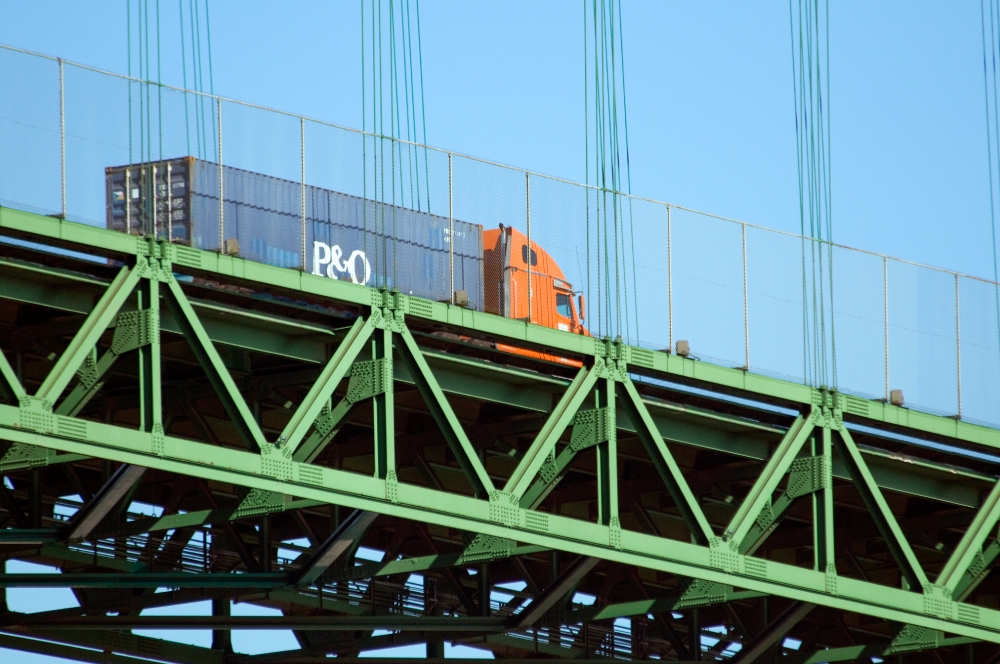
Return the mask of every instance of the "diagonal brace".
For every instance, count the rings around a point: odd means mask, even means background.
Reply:
[[[70,532],[67,539],[73,541],[85,539],[134,487],[147,469],[141,466],[126,464],[119,468],[91,500],[75,517],[70,525]]]
[[[973,563],[977,555],[981,555],[983,544],[1000,517],[1000,481],[996,482],[957,546],[937,577],[936,585],[943,586],[954,594],[966,572]]]
[[[18,401],[25,396],[25,390],[18,379],[16,373],[3,353],[0,349],[0,378],[13,394]]]
[[[351,368],[354,361],[375,328],[373,316],[366,321],[361,318],[356,320],[312,387],[287,424],[279,437],[279,445],[288,447],[289,451],[293,454],[304,438],[308,430],[317,419],[331,395]]]
[[[629,378],[617,388],[624,393],[621,402],[647,452],[697,543],[703,545],[707,545],[714,533],[706,517],[654,422],[634,384]]]
[[[872,516],[885,542],[911,588],[921,592],[930,583],[920,563],[908,542],[880,489],[874,479],[849,431],[844,427],[839,430],[840,435],[834,437],[838,451],[844,458],[845,464],[869,512]]]
[[[525,495],[549,454],[562,434],[573,420],[579,408],[596,383],[599,372],[593,368],[580,370],[558,403],[550,416],[504,487],[504,491],[521,498]]]
[[[303,566],[296,579],[294,585],[299,586],[309,586],[315,583],[348,551],[354,548],[360,541],[370,526],[379,515],[375,512],[359,510],[354,510],[341,524],[320,547],[310,560]]]
[[[601,561],[597,558],[588,556],[581,556],[564,571],[553,583],[537,596],[515,617],[513,627],[518,628],[525,628],[531,626],[539,620],[570,593],[591,570]]]
[[[474,494],[480,498],[488,498],[488,492],[494,489],[492,482],[469,439],[430,369],[410,331],[404,326],[399,334],[404,342],[399,351],[416,385],[446,440],[472,486]]]
[[[770,500],[778,484],[789,468],[814,428],[813,418],[799,415],[789,429],[764,468],[760,477],[753,486],[733,517],[726,531],[726,537],[739,546],[749,533],[761,511]]]
[[[176,279],[172,275],[168,277],[167,304],[212,385],[245,445],[252,451],[259,452],[267,442],[261,429],[250,410],[209,337]]]
[[[51,404],[55,402],[72,379],[76,371],[107,328],[134,289],[145,270],[145,259],[140,259],[134,268],[122,267],[68,346],[65,352],[61,355],[36,393],[36,398]]]

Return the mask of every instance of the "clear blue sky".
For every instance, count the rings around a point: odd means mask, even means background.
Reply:
[[[992,276],[979,1],[945,2],[836,2],[831,5],[832,149],[834,239],[842,243],[983,276]],[[623,11],[634,193],[790,231],[799,229],[788,7],[785,3],[643,2],[626,0]],[[422,18],[429,143],[579,181],[584,171],[581,1],[461,2],[457,0],[423,0]],[[361,127],[359,2],[265,2],[261,0],[211,0],[216,93],[357,127]],[[126,70],[125,2],[121,0],[7,2],[0,2],[0,42],[122,72]],[[163,0],[165,81],[180,86],[180,52],[169,36],[176,35],[177,2]]]

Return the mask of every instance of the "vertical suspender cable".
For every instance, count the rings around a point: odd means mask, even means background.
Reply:
[[[188,104],[186,58],[186,51],[183,6],[183,0],[178,0],[179,16],[179,27],[181,42],[182,66],[182,79],[184,91],[185,129],[186,147],[187,155],[191,155],[191,146],[190,133]]]

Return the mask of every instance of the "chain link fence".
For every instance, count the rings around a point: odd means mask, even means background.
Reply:
[[[830,250],[806,238],[669,204],[607,191],[463,155],[359,131],[242,102],[138,80],[9,47],[0,49],[0,205],[165,239],[335,279],[388,288],[502,315],[675,353],[682,340],[697,359],[800,382],[814,381],[809,362],[817,344],[805,319],[814,299],[805,266],[815,252]],[[839,390],[886,401],[900,389],[908,407],[1000,427],[1000,314],[997,283],[837,245],[832,247],[831,293],[821,320],[831,331],[827,350]]]

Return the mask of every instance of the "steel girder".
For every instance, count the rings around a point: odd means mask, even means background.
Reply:
[[[1000,611],[966,601],[999,552],[993,532],[1000,514],[1000,487],[987,471],[962,471],[987,488],[983,499],[946,488],[946,500],[975,508],[963,533],[936,574],[929,574],[885,493],[886,488],[916,496],[937,495],[922,471],[902,476],[879,465],[880,455],[857,443],[850,424],[931,441],[982,452],[1000,447],[999,431],[612,342],[581,337],[401,295],[0,208],[0,231],[45,244],[98,254],[124,263],[109,280],[78,271],[79,293],[40,291],[30,278],[0,282],[0,299],[51,304],[84,314],[79,329],[33,389],[0,351],[0,383],[16,404],[0,404],[0,439],[7,443],[0,468],[38,467],[91,457],[125,464],[66,531],[10,531],[5,540],[24,545],[87,537],[126,495],[145,469],[256,490],[265,504],[258,508],[159,517],[171,528],[281,512],[291,505],[333,504],[379,515],[479,534],[481,550],[394,562],[351,574],[332,566],[350,544],[334,535],[306,573],[182,574],[169,579],[147,570],[114,579],[116,586],[264,588],[291,596],[296,586],[367,573],[370,578],[554,550],[582,555],[580,578],[599,560],[669,573],[690,581],[685,595],[620,609],[567,612],[558,605],[578,580],[575,568],[536,596],[538,611],[528,602],[521,619],[487,619],[460,629],[496,633],[542,620],[573,623],[772,595],[793,601],[774,630],[762,632],[752,646],[789,631],[811,605],[874,616],[905,626],[881,653],[986,641],[1000,644]],[[258,292],[278,291],[331,302],[350,316],[329,327],[290,322],[299,340],[291,345],[276,342],[281,324],[265,320],[273,341],[242,341],[251,348],[322,364],[307,393],[278,431],[264,427],[218,345],[241,345],[232,325],[202,322],[235,312],[223,303],[198,302],[177,277],[189,275]],[[180,334],[205,374],[243,449],[169,434],[160,369],[164,350],[161,331]],[[500,402],[544,414],[537,434],[498,482],[447,395],[496,395]],[[424,462],[431,479],[426,485],[401,480],[397,465],[402,438],[394,422],[396,381],[413,384],[454,459],[467,491],[446,490]],[[692,541],[624,528],[620,512],[620,432],[635,433]],[[836,565],[835,480],[847,480],[860,497],[905,584],[901,588],[845,575]],[[572,379],[555,373],[546,378],[469,359],[453,362],[420,346],[424,331],[442,328],[577,357],[583,366]],[[694,492],[672,449],[678,443],[764,461],[754,480],[723,524]],[[121,354],[137,354],[138,424],[106,423],[86,417],[86,408]],[[806,566],[754,555],[799,497],[811,499],[813,564]],[[369,404],[373,472],[367,475],[318,462],[355,404]],[[734,396],[761,404],[759,421],[659,402],[642,395],[646,380],[672,382],[719,394],[720,404]],[[575,464],[593,449],[597,515],[589,520],[540,508]],[[47,274],[56,283],[73,273],[7,260],[3,269]],[[529,387],[526,394],[509,394],[487,377],[500,371]],[[53,580],[5,574],[3,586],[51,585]],[[80,589],[103,581],[70,574],[62,582]],[[101,620],[67,620],[66,627],[101,627]],[[316,337],[335,348],[329,355],[310,346]],[[128,526],[136,533],[157,530],[153,521]],[[296,309],[307,305],[271,298],[269,304]],[[335,405],[333,395],[348,377],[347,395]],[[101,356],[99,343],[113,329],[111,348]],[[350,536],[354,543],[371,521]],[[270,543],[258,541],[264,556]]]

